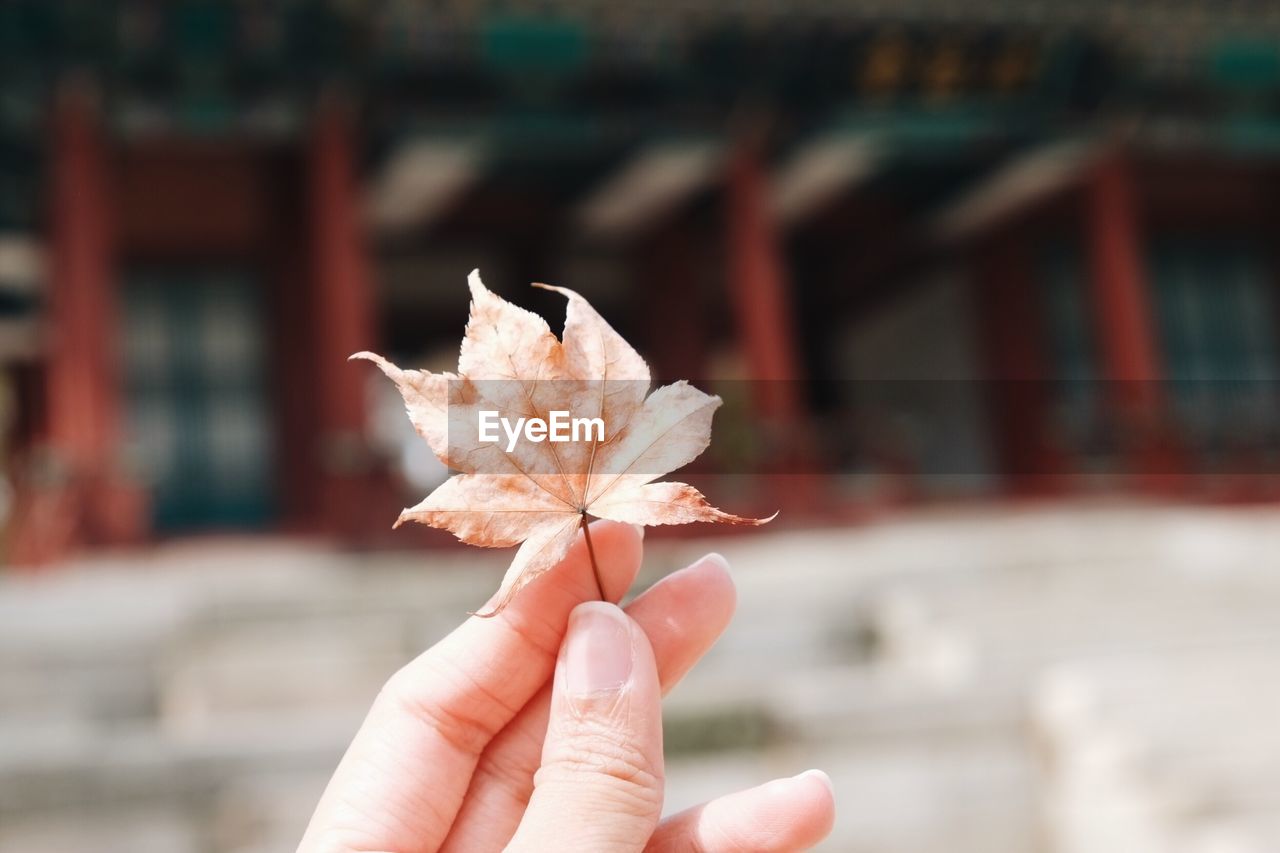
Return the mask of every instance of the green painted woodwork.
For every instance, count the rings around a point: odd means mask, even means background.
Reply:
[[[1226,86],[1239,89],[1274,89],[1280,86],[1280,46],[1269,40],[1235,38],[1224,41],[1211,51],[1209,59],[1209,70],[1211,78]]]
[[[587,40],[585,29],[574,21],[523,17],[500,17],[492,20],[483,27],[481,39],[482,52],[486,61],[503,70],[519,72],[539,71],[544,72],[565,72],[578,68],[586,60]]]

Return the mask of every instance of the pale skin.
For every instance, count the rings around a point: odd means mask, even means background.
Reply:
[[[378,696],[325,791],[299,847],[300,853],[345,853],[349,851],[657,851],[691,853],[799,851],[810,848],[829,833],[834,817],[833,795],[827,775],[815,770],[727,795],[661,820],[664,781],[660,699],[697,661],[725,628],[734,610],[735,592],[723,559],[711,554],[653,586],[624,609],[599,601],[595,574],[581,535],[563,562],[526,588],[496,617],[473,617],[391,677]],[[632,583],[642,560],[642,536],[636,527],[612,522],[595,522],[590,534],[606,599],[616,602]]]

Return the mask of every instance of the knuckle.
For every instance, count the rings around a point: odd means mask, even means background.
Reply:
[[[525,760],[524,753],[499,749],[485,752],[478,763],[474,775],[472,785],[485,784],[505,794],[514,803],[522,807],[527,805],[533,791],[533,777],[537,769],[537,753],[531,753],[529,760]]]
[[[551,785],[580,784],[585,780],[629,813],[643,815],[659,812],[662,804],[663,780],[662,769],[637,745],[621,734],[598,727],[585,727],[563,742],[563,746],[538,771],[535,782],[537,786]]]
[[[467,704],[436,701],[432,696],[424,696],[421,686],[423,680],[422,671],[406,666],[392,675],[384,685],[374,704],[394,714],[401,714],[418,720],[435,731],[441,740],[465,754],[480,754],[493,734],[483,720],[457,710]],[[437,671],[432,674],[442,680],[447,674]]]

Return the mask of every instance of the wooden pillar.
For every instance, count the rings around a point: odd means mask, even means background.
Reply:
[[[753,405],[768,451],[760,462],[769,474],[768,501],[773,508],[784,506],[804,512],[817,511],[822,505],[819,473],[813,470],[813,445],[802,399],[800,359],[795,337],[795,324],[783,254],[782,237],[771,209],[767,175],[760,146],[748,141],[733,151],[728,171],[726,191],[730,298],[739,342],[745,358]]]
[[[52,132],[49,335],[47,439],[71,467],[81,474],[101,463],[113,446],[115,427],[114,381],[108,326],[113,306],[104,155],[93,97],[85,88],[64,88],[55,107]]]
[[[1047,330],[1042,306],[1022,235],[1005,233],[978,246],[975,288],[982,335],[988,398],[999,443],[997,451],[1008,487],[1014,494],[1033,495],[1054,491],[1063,468],[1060,453],[1049,441],[1050,370],[1046,350]]]
[[[369,373],[346,360],[354,352],[375,348],[375,311],[370,264],[361,220],[358,167],[358,141],[353,105],[331,94],[321,100],[313,128],[308,167],[313,293],[316,356],[314,364],[320,479],[319,500],[321,523],[327,530],[344,535],[363,533],[371,464],[366,439],[365,382]]]
[[[746,143],[735,152],[730,163],[727,188],[730,296],[749,374],[756,388],[756,405],[760,415],[772,421],[794,423],[800,420],[801,408],[796,379],[800,377],[794,325],[778,227],[770,210],[767,181],[759,149]]]
[[[1165,400],[1161,382],[1163,376],[1153,302],[1150,294],[1143,259],[1143,243],[1133,178],[1128,160],[1119,154],[1110,154],[1097,163],[1088,181],[1086,214],[1094,313],[1102,377],[1106,382],[1105,398],[1111,408],[1117,439],[1135,485],[1144,490],[1160,489],[1162,480],[1176,469],[1167,434],[1162,423]]]
[[[39,508],[56,505],[61,543],[46,543],[47,558],[80,542],[115,544],[135,541],[144,535],[148,526],[146,503],[137,484],[130,482],[121,457],[121,390],[115,336],[118,325],[107,153],[94,93],[85,80],[65,83],[58,94],[52,116],[51,143],[50,248],[45,417],[42,431],[44,448],[30,496],[36,518],[48,515]]]

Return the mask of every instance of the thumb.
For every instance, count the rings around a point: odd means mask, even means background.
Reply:
[[[660,816],[663,792],[663,771],[660,690],[653,654],[644,631],[616,606],[601,602],[583,603],[573,610],[556,669],[550,715],[541,766],[535,777],[535,788],[525,815],[508,851],[642,851]]]

